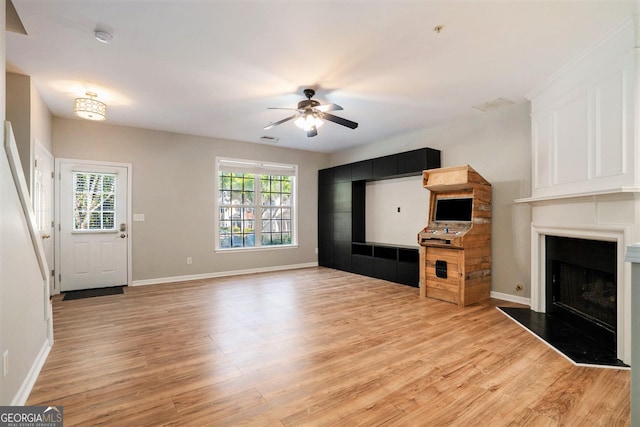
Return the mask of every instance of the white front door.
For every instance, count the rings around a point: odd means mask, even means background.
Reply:
[[[129,232],[128,221],[129,211],[128,207],[129,169],[125,166],[68,160],[60,160],[59,165],[59,234],[60,248],[59,279],[62,291],[98,288],[124,285],[128,284],[128,244]]]
[[[54,267],[54,214],[53,216],[54,198],[53,186],[54,178],[54,159],[52,155],[45,147],[36,142],[35,149],[34,172],[34,177],[32,189],[32,203],[35,215],[36,223],[42,242],[48,267],[52,272]],[[50,295],[57,294],[56,290],[54,277],[50,278]]]

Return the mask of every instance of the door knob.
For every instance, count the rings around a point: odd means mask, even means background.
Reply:
[[[49,234],[44,234],[40,237],[42,237],[42,239],[47,239],[51,237]]]
[[[121,235],[120,233],[120,238],[124,238],[123,239],[127,237],[128,236],[124,233],[122,233]]]

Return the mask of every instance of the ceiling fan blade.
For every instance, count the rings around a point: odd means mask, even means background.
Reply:
[[[335,111],[339,110],[343,110],[343,108],[339,105],[335,104],[331,103],[333,104],[327,104],[316,107],[316,111],[317,110],[321,112]]]
[[[321,117],[323,119],[348,127],[352,129],[354,129],[358,127],[358,123],[330,114],[327,113],[323,113]]]
[[[285,110],[296,111],[300,111],[297,109],[292,108],[278,107],[267,107],[267,109],[272,109]]]
[[[264,130],[268,130],[276,126],[286,122],[295,118],[299,115],[296,114],[291,116],[273,123],[265,127],[264,126]]]
[[[307,137],[313,137],[317,135],[317,128],[314,124],[307,132]]]

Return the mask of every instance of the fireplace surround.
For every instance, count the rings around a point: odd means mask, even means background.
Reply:
[[[604,224],[604,217],[590,224],[575,225],[575,219],[586,209],[593,209],[598,205],[596,200],[586,204],[579,198],[571,203],[564,199],[561,204],[564,209],[557,210],[558,200],[554,203],[543,202],[533,203],[532,210],[532,260],[531,309],[536,312],[545,313],[553,312],[552,295],[548,295],[546,283],[548,264],[553,272],[552,263],[547,263],[547,236],[575,239],[582,239],[608,243],[615,253],[615,270],[607,273],[608,277],[614,276],[616,284],[615,297],[615,331],[613,336],[609,335],[609,343],[613,339],[617,356],[622,362],[629,364],[631,357],[631,276],[629,266],[624,263],[625,248],[634,241],[634,223],[621,223],[612,218],[607,220],[618,224]],[[620,207],[619,212],[634,212],[629,205],[635,206],[635,201],[623,201],[617,203]],[[553,224],[542,224],[541,218],[553,222]]]

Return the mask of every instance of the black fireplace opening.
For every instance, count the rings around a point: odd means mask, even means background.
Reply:
[[[545,239],[546,259],[545,269],[546,310],[548,315],[557,316],[597,343],[614,352],[616,351],[617,305],[617,255],[616,242],[554,236],[546,235]]]

